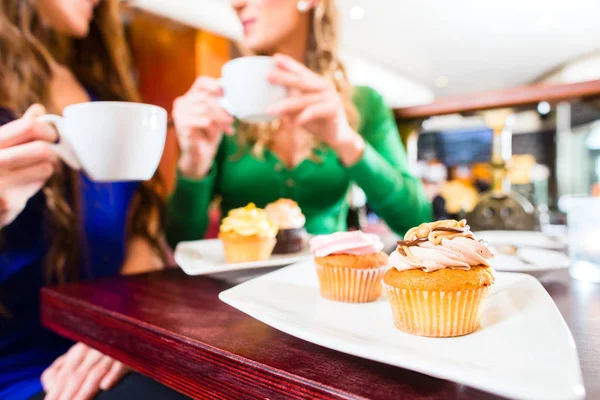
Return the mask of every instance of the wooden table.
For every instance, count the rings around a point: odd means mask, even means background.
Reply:
[[[478,399],[497,397],[455,383],[347,355],[312,344],[275,330],[219,301],[216,295],[228,286],[223,282],[201,277],[190,277],[175,269],[128,277],[121,277],[42,290],[42,319],[45,326],[71,339],[84,342],[121,361],[142,373],[194,398],[209,399]],[[600,286],[570,280],[566,272],[560,271],[545,280],[544,285],[555,301],[571,330],[577,344],[589,400],[600,397]]]

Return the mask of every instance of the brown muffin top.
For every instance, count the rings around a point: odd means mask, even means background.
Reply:
[[[348,268],[366,269],[379,267],[388,265],[388,255],[383,252],[374,253],[365,255],[355,255],[341,254],[331,255],[324,257],[316,257],[315,260],[318,264],[324,267],[339,268],[343,267]]]
[[[383,279],[384,283],[401,289],[435,291],[456,291],[474,289],[493,284],[495,280],[495,272],[492,267],[484,266],[471,267],[469,270],[462,270],[446,268],[441,269],[431,272],[426,272],[420,269],[415,269],[400,271],[392,268],[386,272]]]

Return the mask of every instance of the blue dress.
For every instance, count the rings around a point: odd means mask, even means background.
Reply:
[[[25,399],[41,391],[40,375],[57,357],[63,354],[73,343],[41,327],[39,308],[39,292],[44,283],[44,263],[49,240],[44,226],[45,198],[41,192],[29,200],[24,210],[15,221],[1,231],[0,256],[0,302],[13,316],[8,319],[0,315],[0,400]],[[82,251],[81,279],[98,278],[117,275],[124,260],[125,252],[125,229],[128,209],[139,183],[94,183],[81,173],[80,186],[82,237]],[[0,126],[10,120],[10,114],[5,110],[0,109]]]

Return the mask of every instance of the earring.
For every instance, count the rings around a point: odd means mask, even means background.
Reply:
[[[297,5],[297,10],[301,13],[306,13],[309,9],[309,2],[306,0],[298,0]]]

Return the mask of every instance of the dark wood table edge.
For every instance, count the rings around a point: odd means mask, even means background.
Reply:
[[[264,395],[258,398],[268,398],[274,394],[287,399],[354,399],[366,399],[338,389],[273,368],[221,350],[211,346],[191,341],[187,338],[123,315],[109,311],[90,303],[78,301],[54,291],[50,288],[42,288],[41,293],[41,320],[45,327],[71,340],[84,343],[122,362],[134,370],[193,398],[227,399],[256,398],[256,392],[264,391]],[[236,387],[224,388],[222,384],[202,376],[195,376],[199,381],[194,385],[167,379],[160,369],[153,368],[145,362],[137,362],[127,354],[126,349],[119,349],[93,338],[94,332],[79,332],[76,324],[65,324],[65,318],[69,317],[71,309],[76,310],[78,316],[93,315],[99,332],[110,327],[99,325],[104,316],[123,324],[130,324],[143,331],[151,338],[156,339],[155,344],[160,343],[168,332],[169,341],[179,341],[178,345],[183,346],[177,356],[182,357],[196,355],[190,362],[203,362],[226,373],[236,383]],[[198,382],[206,388],[205,393],[199,393],[191,389],[198,388]],[[242,397],[243,392],[248,393],[248,397]],[[195,352],[187,351],[186,347],[191,350],[193,348]],[[223,395],[216,396],[217,392]],[[196,358],[200,353],[200,359]]]

